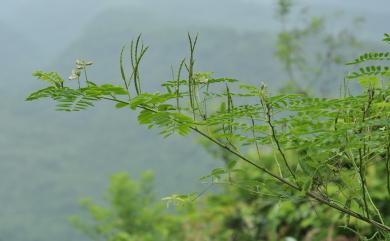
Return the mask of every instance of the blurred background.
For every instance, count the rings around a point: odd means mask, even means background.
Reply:
[[[106,190],[108,177],[119,171],[128,171],[136,178],[145,170],[153,170],[156,175],[156,189],[159,197],[181,192],[188,193],[200,190],[199,177],[220,164],[202,148],[193,144],[194,140],[184,139],[177,137],[163,139],[157,132],[138,125],[135,115],[123,110],[114,110],[111,105],[101,104],[100,108],[78,113],[55,113],[53,103],[43,102],[28,103],[23,100],[29,93],[42,86],[30,75],[35,70],[58,71],[66,79],[77,58],[96,62],[88,72],[95,82],[113,81],[119,84],[119,54],[122,47],[142,32],[145,44],[151,47],[144,60],[142,76],[144,88],[151,89],[171,77],[171,65],[177,67],[181,59],[187,55],[187,32],[199,33],[196,69],[200,71],[214,71],[216,76],[236,78],[247,83],[266,82],[274,92],[288,88],[292,80],[286,71],[279,43],[281,31],[308,27],[312,34],[303,40],[312,55],[306,61],[310,62],[321,61],[321,56],[336,56],[327,66],[350,59],[365,49],[382,47],[377,45],[387,27],[390,5],[388,0],[365,1],[361,0],[295,1],[293,10],[286,19],[280,17],[277,12],[276,1],[268,0],[167,0],[163,1],[149,0],[66,0],[2,0],[0,11],[0,228],[0,241],[62,241],[89,240],[68,224],[67,217],[80,211],[78,200],[86,195],[99,199]],[[319,72],[306,70],[295,76],[295,82],[325,96],[336,96],[346,68],[341,67],[333,69],[334,79],[322,79]],[[320,29],[313,25],[313,17],[321,18]],[[322,81],[310,82],[313,76]]]

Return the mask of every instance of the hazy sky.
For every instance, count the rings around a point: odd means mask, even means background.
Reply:
[[[118,127],[127,125],[127,116],[114,116],[104,110],[76,115],[69,115],[52,111],[52,104],[45,102],[40,105],[24,102],[27,93],[33,91],[39,83],[30,75],[33,70],[54,68],[53,63],[72,63],[74,58],[66,60],[67,53],[75,48],[82,53],[85,48],[105,59],[109,55],[119,54],[120,45],[109,48],[106,43],[127,41],[123,32],[131,30],[144,20],[151,20],[146,24],[162,26],[154,37],[154,41],[161,41],[160,35],[174,24],[180,25],[191,31],[194,26],[210,27],[211,31],[226,29],[229,35],[220,34],[218,39],[210,45],[210,53],[225,43],[236,44],[230,37],[240,31],[256,31],[256,39],[249,42],[248,46],[239,46],[233,56],[224,55],[225,50],[220,50],[224,65],[232,63],[233,68],[242,58],[237,58],[238,54],[246,54],[254,52],[251,46],[260,45],[259,36],[265,39],[273,34],[263,35],[267,31],[280,31],[279,24],[274,20],[275,0],[1,0],[0,17],[0,92],[0,98],[10,98],[0,102],[0,180],[3,184],[0,188],[0,201],[3,206],[6,201],[10,208],[5,211],[20,210],[15,201],[27,208],[15,218],[13,223],[0,215],[0,240],[5,229],[10,233],[21,237],[18,241],[32,241],[29,232],[21,234],[19,230],[35,231],[44,238],[33,240],[63,240],[70,241],[82,239],[69,239],[62,231],[50,230],[52,236],[45,235],[47,227],[40,213],[30,200],[40,198],[34,191],[40,189],[41,184],[52,185],[52,189],[39,190],[40,194],[48,196],[56,213],[45,216],[57,221],[58,227],[67,227],[67,232],[73,234],[77,232],[68,226],[64,217],[68,214],[61,205],[66,205],[73,211],[77,205],[76,198],[90,190],[98,190],[94,178],[102,174],[100,183],[106,183],[107,175],[107,166],[112,166],[112,171],[131,167],[127,160],[129,148],[112,144],[114,158],[104,151],[107,146],[104,142],[96,142],[95,134],[109,136],[104,141],[116,140],[123,136],[121,143],[139,142],[138,137],[146,138],[145,129],[136,129],[135,119],[127,134]],[[328,14],[342,10],[348,19],[358,16],[365,17],[367,22],[356,34],[360,39],[368,39],[377,43],[385,31],[389,31],[390,0],[299,0],[300,6],[309,5],[314,15]],[[143,164],[153,160],[160,165],[159,156],[165,154],[170,155],[171,146],[184,145],[180,142],[165,142],[166,151],[159,153],[149,152],[145,159],[133,160]],[[59,183],[83,169],[90,170],[89,175],[81,172],[79,193],[75,193],[71,184]],[[57,139],[58,135],[64,140],[77,140],[80,144],[71,152],[67,151],[68,146]],[[142,18],[137,22],[129,22],[126,9],[142,14]],[[91,35],[100,37],[90,40],[96,43],[100,41],[105,45],[91,50],[87,44]],[[191,149],[181,157],[175,156],[177,163],[183,163],[182,157],[194,156],[195,149]],[[118,72],[117,55],[115,61],[107,60],[111,65],[106,67]],[[108,21],[118,13],[126,16],[111,23],[120,23],[115,26]],[[34,170],[28,170],[22,165],[26,162],[37,163]],[[347,24],[333,19],[331,29]],[[35,223],[23,223],[26,214],[31,216]],[[151,134],[144,145],[147,151],[149,141],[157,139]],[[102,31],[104,37],[93,31],[112,29],[117,31]],[[70,200],[58,204],[59,198],[65,196]],[[116,160],[109,165],[104,158]],[[36,201],[42,209],[46,208],[43,203]],[[252,69],[260,69],[255,61]],[[272,45],[265,48],[272,54]],[[112,124],[108,130],[106,125],[110,120]],[[91,158],[90,164],[82,158]],[[93,160],[95,170],[89,167]],[[265,52],[255,53],[256,58]],[[104,13],[107,9],[115,9],[111,12]],[[242,66],[249,66],[244,59]],[[52,174],[52,167],[59,172]],[[108,156],[99,155],[99,150]],[[131,157],[137,156],[137,153],[131,153]],[[100,26],[108,22],[104,29]],[[207,36],[202,37],[202,41],[206,41]],[[56,190],[61,184],[63,189]],[[94,124],[87,128],[93,120]],[[41,150],[46,150],[51,156]],[[53,184],[53,179],[59,182]],[[245,35],[250,37],[252,33]]]
[[[55,35],[58,41],[71,38],[77,36],[87,22],[101,10],[117,5],[124,4],[134,7],[141,5],[154,13],[165,14],[180,14],[196,21],[209,21],[213,23],[214,15],[220,13],[226,13],[224,18],[215,19],[221,23],[234,24],[233,20],[238,22],[247,20],[247,28],[254,27],[257,25],[250,24],[250,20],[256,18],[259,20],[272,17],[273,11],[272,7],[277,0],[198,0],[196,1],[190,0],[90,0],[2,0],[2,8],[0,8],[0,21],[12,26],[16,31],[27,32],[36,30],[35,40],[39,40],[39,36],[44,38],[44,34],[48,34]],[[390,0],[376,0],[372,1],[360,0],[300,0],[299,3],[310,5],[314,12],[322,13],[341,10],[348,14],[353,14],[361,16],[368,16],[373,15],[386,19],[390,4]],[[254,8],[252,12],[234,12],[238,9],[232,9],[235,5],[240,4],[253,4]],[[257,27],[262,27],[260,23]]]

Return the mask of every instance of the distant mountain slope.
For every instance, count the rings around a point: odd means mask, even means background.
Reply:
[[[247,82],[256,82],[261,80],[276,79],[282,76],[277,74],[280,66],[274,61],[273,55],[274,51],[273,42],[275,38],[272,34],[265,32],[238,32],[231,28],[217,28],[199,24],[190,26],[181,25],[169,17],[162,19],[136,9],[127,10],[118,8],[103,13],[96,17],[85,29],[84,34],[61,55],[51,67],[65,74],[69,74],[75,59],[80,58],[92,60],[97,63],[91,69],[90,74],[97,80],[119,80],[119,55],[121,47],[142,32],[144,43],[151,48],[144,59],[142,70],[145,79],[144,84],[155,86],[171,77],[170,70],[171,65],[177,65],[182,58],[188,56],[187,32],[199,33],[199,40],[197,50],[197,71],[214,71],[219,76],[228,76],[238,78]],[[143,20],[139,20],[141,16],[152,16]]]
[[[23,81],[25,85],[25,81],[20,78],[23,76],[31,75],[30,74],[33,69],[33,64],[38,58],[39,50],[34,42],[30,39],[24,35],[14,30],[9,26],[5,24],[0,22],[0,64],[1,68],[0,75],[0,93],[6,90],[5,88],[8,88],[7,93],[13,88],[22,86],[21,85]]]
[[[270,20],[274,11],[257,3],[243,3],[235,0],[195,1],[169,0],[165,1],[143,0],[129,6],[127,0],[115,1],[95,1],[96,5],[91,6],[91,11],[80,17],[94,1],[69,1],[56,6],[55,1],[39,0],[19,0],[21,11],[13,16],[14,20],[25,13],[25,19],[15,24],[27,31],[20,34],[0,24],[0,49],[1,53],[0,92],[2,99],[0,103],[0,199],[3,207],[0,213],[0,240],[25,241],[75,241],[85,240],[67,224],[65,217],[79,211],[76,199],[86,196],[100,197],[106,186],[108,176],[118,171],[128,170],[136,176],[143,170],[150,169],[157,171],[157,186],[160,194],[165,195],[174,192],[190,192],[196,190],[197,178],[218,164],[191,141],[180,138],[163,139],[154,131],[147,131],[145,127],[139,127],[133,114],[129,114],[124,110],[113,110],[112,106],[103,103],[95,110],[79,113],[56,113],[51,102],[27,103],[23,101],[26,94],[39,87],[39,82],[32,80],[31,71],[38,69],[59,71],[66,79],[76,58],[88,59],[96,62],[89,72],[92,79],[98,82],[119,80],[118,58],[121,47],[142,31],[145,43],[151,47],[142,66],[143,86],[150,89],[170,78],[170,64],[177,66],[180,60],[188,54],[186,37],[187,31],[200,32],[196,66],[196,71],[215,71],[217,76],[227,76],[237,78],[245,82],[256,83],[264,81],[276,89],[285,78],[273,57],[275,36],[274,32],[266,31],[276,26]],[[42,14],[42,8],[50,4],[45,16],[29,16]],[[43,68],[54,54],[56,59],[47,67]],[[260,22],[261,16],[266,16],[266,22]],[[33,43],[30,39],[30,34],[38,42]]]
[[[0,20],[15,30],[22,33],[31,40],[36,42],[37,46],[41,48],[42,53],[50,55],[53,57],[56,53],[55,49],[68,44],[75,39],[86,22],[100,11],[105,0],[83,0],[82,2],[74,0],[59,1],[45,0],[2,0],[2,7],[0,10]]]
[[[0,182],[4,184],[0,188],[0,196],[6,212],[0,213],[0,233],[5,234],[4,238],[14,241],[37,240],[80,241],[80,236],[66,223],[65,216],[79,211],[76,199],[85,196],[99,196],[106,186],[108,176],[119,170],[127,170],[137,175],[144,169],[154,169],[157,173],[158,191],[162,196],[173,192],[189,192],[194,191],[199,177],[212,167],[217,165],[210,156],[187,140],[180,138],[163,139],[157,135],[156,131],[147,131],[145,127],[139,127],[133,114],[129,114],[124,110],[113,110],[112,106],[103,103],[95,110],[78,113],[56,113],[50,102],[36,103],[23,103],[24,94],[40,86],[39,82],[29,80],[29,74],[23,76],[24,90],[19,92],[12,84],[12,93],[0,105],[2,118],[0,122],[0,144],[3,149],[0,153]],[[119,80],[119,71],[118,60],[121,47],[142,31],[145,43],[151,47],[142,66],[143,86],[149,89],[160,86],[161,82],[170,79],[170,66],[178,64],[180,60],[188,54],[186,31],[199,32],[199,44],[197,50],[196,71],[215,71],[216,75],[234,77],[248,83],[266,82],[275,90],[284,78],[279,66],[273,58],[275,36],[270,32],[238,31],[234,27],[209,26],[199,23],[190,25],[182,23],[178,17],[154,15],[147,9],[117,7],[104,11],[93,19],[84,29],[83,34],[60,54],[50,66],[43,69],[58,71],[66,78],[69,74],[75,59],[80,58],[95,61],[95,65],[91,67],[89,75],[94,81],[101,82]],[[30,59],[30,65],[34,66],[41,61],[39,55],[36,61]],[[29,71],[26,64],[22,70]],[[20,228],[24,232],[16,232]]]

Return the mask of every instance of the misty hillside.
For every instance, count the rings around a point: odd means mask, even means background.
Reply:
[[[273,60],[274,49],[272,43],[274,36],[265,32],[253,32],[239,33],[231,29],[215,29],[208,27],[197,26],[194,33],[199,32],[199,40],[196,53],[197,57],[196,71],[214,71],[216,76],[227,76],[241,79],[250,82],[254,82],[274,78],[282,78],[282,75],[274,75],[280,67],[278,63],[266,62],[262,61],[269,59]],[[91,67],[90,73],[95,81],[120,80],[119,69],[119,54],[122,46],[129,43],[141,32],[130,24],[124,29],[115,29],[107,27],[122,22],[122,20],[114,20],[108,16],[117,15],[121,12],[113,12],[99,17],[96,22],[86,28],[86,34],[68,48],[60,58],[54,62],[53,67],[65,75],[68,75],[74,64],[74,60],[78,58],[92,60],[97,63]],[[171,78],[171,65],[177,68],[180,60],[188,56],[187,28],[175,28],[167,27],[162,31],[145,27],[142,31],[144,43],[150,47],[145,57],[142,65],[143,83],[149,87],[157,87],[164,81]]]
[[[124,110],[114,110],[111,105],[102,103],[97,109],[80,113],[55,113],[53,103],[28,103],[24,101],[27,94],[43,85],[30,76],[33,70],[58,71],[64,78],[68,77],[76,58],[95,61],[89,72],[91,78],[97,82],[119,81],[119,54],[122,46],[142,32],[145,45],[151,46],[142,65],[143,86],[150,89],[171,78],[170,65],[176,67],[182,58],[188,55],[186,32],[199,32],[199,43],[197,53],[196,71],[212,71],[219,77],[233,77],[249,83],[265,82],[276,90],[286,78],[274,57],[276,33],[280,26],[274,19],[273,2],[223,0],[213,1],[194,1],[170,0],[158,2],[150,0],[138,1],[93,1],[4,0],[5,8],[0,9],[0,63],[2,67],[0,74],[0,134],[0,199],[3,208],[0,212],[0,241],[78,241],[85,240],[66,222],[66,217],[79,211],[77,200],[85,196],[100,197],[106,187],[108,177],[118,171],[129,171],[136,177],[145,169],[155,170],[159,196],[180,192],[188,193],[199,189],[198,177],[205,175],[213,166],[218,166],[205,151],[180,138],[163,139],[154,131],[146,131],[146,127],[139,127],[135,116]],[[369,24],[387,16],[381,11],[377,14],[370,8],[372,13],[369,17],[366,39],[376,41],[385,27]],[[346,13],[352,17],[365,12],[358,8]],[[331,12],[337,2],[331,2],[335,5],[325,4],[324,10]],[[320,12],[321,3],[314,1],[314,12]],[[349,3],[341,3],[340,8],[347,7]],[[181,151],[172,152],[172,146]]]
[[[25,77],[29,75],[34,68],[33,64],[39,57],[39,50],[35,42],[33,41],[27,36],[22,33],[16,31],[9,26],[4,23],[0,22],[0,57],[0,63],[2,71],[0,73],[0,93],[5,94],[9,94],[5,92],[15,92],[14,88],[21,85],[22,80],[17,77]],[[5,91],[7,87],[11,87],[6,91]],[[15,83],[19,81],[19,84]]]

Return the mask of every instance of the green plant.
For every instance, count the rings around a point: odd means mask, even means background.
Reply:
[[[87,212],[88,216],[92,217],[91,222],[85,221],[83,217],[79,216],[74,216],[70,218],[71,222],[91,238],[97,240],[120,241],[169,241],[180,240],[180,231],[177,220],[174,216],[165,212],[164,206],[156,201],[153,190],[153,183],[154,177],[151,172],[145,172],[138,182],[132,180],[127,173],[119,173],[111,177],[110,186],[106,198],[108,202],[109,206],[96,204],[89,199],[82,200],[81,204]]]
[[[280,21],[281,30],[277,35],[275,56],[282,66],[286,76],[287,80],[281,90],[282,93],[290,93],[292,92],[313,95],[329,96],[334,93],[329,93],[332,89],[337,88],[337,83],[333,80],[338,78],[337,74],[341,72],[340,67],[346,61],[348,56],[360,49],[363,45],[348,28],[334,29],[336,28],[329,29],[329,26],[336,24],[342,26],[341,22],[348,22],[339,14],[333,14],[332,18],[324,16],[310,16],[308,7],[298,8],[294,1],[288,0],[278,0],[277,4],[276,19]],[[362,21],[362,18],[355,18],[351,24],[356,29]]]
[[[121,70],[124,86],[116,86],[109,84],[97,85],[86,77],[84,86],[73,88],[56,73],[35,72],[38,78],[49,82],[50,86],[31,94],[27,100],[50,98],[56,101],[58,110],[69,111],[77,111],[92,107],[95,101],[108,100],[114,102],[118,108],[140,109],[138,116],[140,124],[161,129],[161,134],[167,137],[175,133],[186,136],[191,132],[195,132],[230,155],[231,159],[226,167],[213,170],[207,177],[212,181],[219,180],[230,183],[240,180],[237,184],[260,196],[273,196],[283,200],[293,200],[309,202],[313,200],[337,211],[342,215],[348,228],[368,229],[372,226],[381,237],[388,237],[390,232],[389,216],[381,211],[386,209],[386,205],[381,207],[375,203],[388,203],[390,193],[389,182],[385,185],[370,181],[369,177],[377,174],[386,175],[389,180],[389,148],[390,144],[389,119],[389,101],[390,91],[387,81],[388,71],[386,67],[369,67],[350,74],[348,78],[357,78],[363,89],[362,94],[350,95],[346,83],[344,95],[339,98],[314,98],[296,94],[270,95],[265,84],[257,86],[242,84],[232,78],[214,78],[210,72],[194,72],[194,56],[197,39],[188,35],[190,46],[190,53],[188,61],[182,61],[176,78],[163,83],[164,92],[145,92],[141,90],[139,68],[144,53],[132,55],[130,73],[125,73],[125,67],[121,60]],[[240,168],[249,168],[237,164],[238,160],[245,162],[258,171],[258,176],[254,179],[246,179]],[[274,155],[274,163],[265,162],[263,152],[271,148]],[[167,199],[176,203],[190,200],[192,196],[173,196]],[[135,44],[135,54],[140,47],[141,41],[139,37]],[[187,79],[181,78],[184,67],[187,71]],[[254,147],[257,156],[247,155]],[[378,53],[377,57],[384,57],[387,53]],[[387,34],[385,40],[389,42]],[[134,84],[134,89],[129,87]]]

